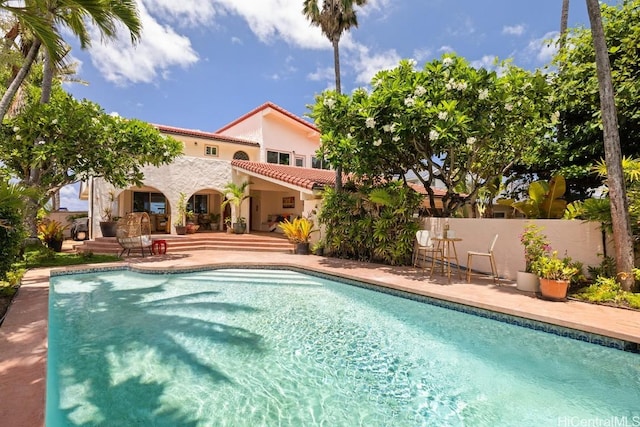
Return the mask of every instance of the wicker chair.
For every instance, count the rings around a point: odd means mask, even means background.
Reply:
[[[145,248],[149,249],[149,254],[152,254],[151,246],[152,246],[150,217],[146,212],[135,212],[128,214],[119,220],[117,226],[116,240],[123,249],[120,254],[121,257],[126,250],[129,256],[131,249],[140,249],[143,257]]]

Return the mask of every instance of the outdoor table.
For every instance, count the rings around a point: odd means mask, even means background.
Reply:
[[[445,267],[446,269],[446,274],[450,282],[451,278],[451,263],[453,259],[458,270],[458,276],[460,280],[462,279],[455,243],[463,240],[461,238],[453,237],[434,236],[430,239],[436,243],[436,255],[432,259],[432,273],[434,270],[436,260],[441,262],[442,270],[442,274],[445,275]]]

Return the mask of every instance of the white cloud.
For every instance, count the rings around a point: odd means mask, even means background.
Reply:
[[[79,183],[75,183],[77,184],[68,185],[61,188],[60,193],[60,206],[65,208],[71,211],[86,211],[88,208],[87,201],[79,200]]]
[[[535,57],[537,61],[548,64],[557,51],[556,42],[559,36],[559,31],[553,31],[547,33],[540,38],[531,40],[528,44],[527,51],[526,53]]]
[[[472,61],[470,62],[471,66],[477,69],[482,68],[484,68],[488,70],[494,70],[497,68],[496,63],[497,56],[488,55],[484,55],[481,59]]]
[[[385,52],[371,54],[369,48],[360,45],[353,49],[356,56],[347,61],[354,69],[357,75],[356,79],[356,83],[369,84],[374,75],[381,70],[395,68],[398,64],[401,58],[395,50],[388,50]]]
[[[438,52],[447,53],[455,52],[454,48],[448,45],[442,45],[438,50]]]
[[[266,44],[271,44],[280,40],[292,46],[304,49],[331,49],[331,44],[317,27],[311,25],[301,12],[302,6],[301,2],[286,0],[241,1],[237,0],[137,0],[143,25],[143,32],[140,43],[132,47],[127,32],[121,31],[117,39],[104,44],[95,43],[90,50],[92,62],[107,80],[124,85],[128,83],[151,83],[160,78],[169,78],[173,67],[189,67],[200,59],[188,36],[178,31],[177,27],[200,28],[224,28],[224,16],[235,15],[244,20],[257,39]],[[350,33],[345,33],[341,40],[341,50],[353,50],[357,52],[356,59],[348,62],[355,68],[359,81],[367,80],[380,69],[396,65],[399,58],[394,50],[370,56],[367,48],[353,41]],[[374,12],[384,13],[391,4],[391,0],[370,0],[365,7],[358,10],[359,16],[365,16]],[[232,34],[230,38],[232,44],[244,44],[242,39]],[[322,72],[311,73],[308,78],[319,78]],[[296,68],[289,66],[289,71]]]
[[[198,61],[198,56],[192,47],[189,39],[176,33],[171,27],[161,25],[152,17],[148,14],[144,6],[140,6],[140,14],[143,27],[143,32],[139,44],[132,46],[127,32],[122,29],[116,40],[111,40],[107,43],[94,43],[90,50],[93,65],[99,70],[107,80],[120,84],[143,82],[148,83],[153,82],[159,74],[166,79],[169,69],[176,66],[186,67]],[[97,30],[94,29],[94,39],[98,39]]]
[[[332,65],[331,67],[317,68],[316,71],[307,75],[307,78],[312,81],[318,81],[335,79],[335,73],[334,68]]]
[[[426,48],[421,48],[423,49],[418,49],[414,50],[413,55],[414,59],[418,62],[422,62],[427,60],[428,59],[432,56],[432,52],[430,49]]]
[[[521,24],[517,25],[511,26],[504,26],[502,30],[502,34],[509,35],[521,36],[525,31],[525,26]]]

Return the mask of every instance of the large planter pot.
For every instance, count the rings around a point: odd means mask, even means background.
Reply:
[[[518,290],[529,292],[539,292],[540,286],[540,282],[538,276],[535,274],[522,271],[517,271],[517,277],[516,286]]]
[[[47,245],[47,246],[55,252],[60,252],[62,251],[63,241],[62,239],[51,239],[46,241]]]
[[[176,233],[179,235],[185,235],[187,230],[187,227],[185,226],[175,226]]]
[[[115,221],[101,221],[99,224],[102,236],[105,237],[116,237],[117,233],[117,222]]]
[[[543,298],[554,301],[566,301],[567,292],[569,287],[569,281],[565,280],[557,280],[540,278],[540,293]]]
[[[246,230],[246,224],[240,223],[234,223],[233,226],[233,232],[237,234],[244,234]]]
[[[295,252],[297,254],[304,255],[308,255],[310,252],[309,247],[310,249],[310,245],[308,241],[303,243],[296,243],[296,247]]]

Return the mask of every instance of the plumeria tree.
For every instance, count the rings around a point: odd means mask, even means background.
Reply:
[[[448,216],[475,197],[483,186],[507,174],[512,166],[527,156],[535,140],[548,136],[554,119],[548,99],[549,87],[544,75],[523,70],[508,63],[501,64],[501,74],[481,68],[473,68],[464,58],[448,54],[427,64],[422,70],[416,70],[414,62],[403,60],[396,68],[378,73],[372,81],[372,92],[360,88],[348,97],[328,90],[318,96],[311,114],[322,133],[321,153],[332,164],[339,159],[345,170],[366,181],[387,180],[413,172],[423,184],[435,210],[435,199],[432,187],[438,179],[447,189],[443,202],[443,215]]]
[[[181,153],[182,146],[180,142],[160,134],[158,130],[143,122],[106,114],[98,105],[87,100],[77,101],[59,87],[55,87],[49,104],[38,103],[39,89],[33,89],[30,100],[21,113],[15,117],[5,120],[0,128],[0,160],[10,172],[13,177],[18,178],[25,187],[39,189],[44,198],[31,200],[31,215],[62,186],[92,177],[102,177],[108,182],[118,187],[141,183],[143,179],[142,166],[147,165],[157,166],[169,163]],[[34,220],[29,225],[33,228]]]

